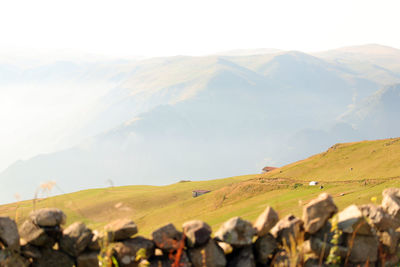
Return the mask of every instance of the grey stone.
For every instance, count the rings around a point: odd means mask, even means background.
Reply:
[[[377,261],[378,257],[378,244],[379,246],[378,240],[376,236],[368,235],[359,235],[347,234],[347,246],[350,251],[349,261],[355,263],[364,263],[368,260],[371,263]]]
[[[313,236],[311,238],[303,242],[303,251],[307,253],[312,253],[318,258],[323,257],[321,258],[326,259],[334,245],[327,241],[322,240]],[[341,246],[337,246],[337,250],[336,251],[335,256],[339,256],[343,259],[346,258],[348,251],[347,247]]]
[[[382,201],[381,205],[386,212],[392,216],[399,222],[400,222],[400,189],[398,188],[386,188],[382,193],[383,198]]]
[[[62,210],[54,208],[45,208],[43,209],[42,209],[31,212],[30,217],[33,223],[39,226],[45,227],[49,227],[58,226],[66,223],[66,216]]]
[[[137,266],[141,260],[146,260],[153,256],[155,247],[152,241],[140,236],[134,238],[125,240],[114,244],[113,248],[115,252],[115,255],[121,267],[122,266],[129,267],[133,266]]]
[[[49,249],[43,249],[42,251],[42,255],[39,259],[35,259],[32,264],[32,267],[56,267],[54,266],[61,267],[70,267],[74,266],[74,260],[66,254],[60,251]]]
[[[170,252],[179,249],[182,245],[183,238],[183,234],[177,230],[173,224],[168,224],[156,230],[152,233],[152,237],[154,242],[156,246],[164,251]]]
[[[338,214],[338,228],[344,232],[345,233],[351,234],[355,232],[359,235],[372,235],[373,233],[371,227],[366,220],[361,211],[356,205],[350,205],[345,209]]]
[[[238,217],[234,217],[224,223],[215,234],[215,238],[219,240],[230,244],[235,247],[239,247],[253,244],[252,243],[252,240],[256,232],[251,223]]]
[[[81,222],[75,222],[69,226],[64,230],[61,238],[59,244],[61,250],[74,257],[76,257],[85,250],[88,245],[92,239],[93,234],[92,234],[91,230],[87,228],[85,224]]]
[[[14,252],[12,252],[9,250],[0,250],[0,267],[28,267],[30,263],[29,262],[27,259]]]
[[[400,237],[400,227],[396,230],[392,229],[388,229],[387,231],[378,232],[378,234],[379,240],[382,245],[382,246],[386,253],[391,254],[395,254],[397,251],[399,245]]]
[[[212,231],[211,227],[206,223],[202,221],[196,220],[192,220],[194,221],[189,221],[184,223],[182,227],[184,235],[185,235],[187,239],[187,243],[189,247],[201,246],[207,243],[210,238]]]
[[[105,226],[105,230],[106,229],[108,233],[108,237],[110,241],[118,241],[130,238],[132,236],[138,232],[137,226],[132,220],[126,219],[118,219],[120,220],[116,220]]]
[[[267,234],[262,236],[257,239],[254,245],[254,249],[256,260],[258,263],[262,264],[266,264],[271,260],[273,253],[277,248],[278,245],[275,239],[271,234]]]
[[[312,235],[306,235],[307,240],[304,241],[303,246],[303,251],[306,253],[311,253],[319,260],[322,256],[324,260],[329,254],[331,249],[334,245],[332,243],[335,233],[331,231],[332,225],[327,221],[322,228]],[[340,256],[341,258],[345,258],[347,254],[348,250],[345,246],[346,241],[343,235],[339,234],[335,238],[337,242],[337,250],[335,254],[336,256]]]
[[[206,245],[201,247],[191,248],[188,249],[188,254],[190,258],[191,262],[194,267],[201,267],[205,266],[210,267],[222,267],[226,266],[227,261],[226,260],[224,252],[216,243],[213,239],[209,239]]]
[[[317,198],[310,201],[303,209],[303,219],[305,231],[311,234],[313,234],[323,227],[324,224],[338,211],[337,207],[334,203],[332,197],[326,193],[322,193]]]
[[[16,222],[8,217],[6,217],[0,216],[0,240],[7,248],[12,250],[15,251],[19,251],[20,247],[19,240],[20,239],[17,227]]]
[[[329,242],[331,241],[334,234],[332,231],[332,226],[330,222],[328,221],[323,225],[321,229],[320,229],[315,233],[311,235],[309,234],[306,235],[306,238],[310,236],[312,236],[324,241]]]
[[[227,257],[228,261],[227,266],[230,267],[254,267],[257,265],[256,264],[252,248],[251,246],[243,246],[245,247],[238,248],[231,254]]]
[[[99,267],[98,253],[93,251],[88,251],[90,252],[85,252],[81,254],[77,257],[77,267]]]
[[[52,247],[61,235],[61,230],[58,226],[54,227],[40,227],[32,222],[31,220],[26,220],[19,229],[19,234],[22,239],[28,243],[34,245],[39,246]]]
[[[271,233],[274,238],[282,245],[291,246],[291,240],[295,241],[297,244],[297,240],[300,238],[303,231],[303,221],[296,217],[292,215],[289,215],[279,221],[271,230]]]
[[[41,252],[39,247],[29,244],[28,244],[21,247],[21,255],[22,255],[27,258],[38,259],[42,256]]]
[[[88,245],[88,249],[94,251],[99,251],[101,247],[100,248],[101,237],[100,233],[96,230],[92,231],[92,233],[93,235],[91,240]]]
[[[384,211],[383,207],[371,204],[366,204],[368,205],[363,205],[359,206],[360,209],[363,215],[364,216],[369,219],[367,221],[369,222],[371,226],[375,227],[377,230],[381,231],[385,231],[389,229],[396,229],[398,225],[398,224],[394,218]]]
[[[264,211],[265,212],[261,213],[253,225],[256,230],[257,230],[257,234],[258,236],[262,236],[266,235],[279,220],[279,217],[275,210],[271,207],[267,207]]]

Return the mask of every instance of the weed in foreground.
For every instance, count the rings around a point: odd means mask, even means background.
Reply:
[[[341,232],[338,227],[338,219],[337,214],[332,220],[331,232],[333,233],[333,237],[331,241],[330,242],[332,245],[328,256],[326,262],[327,265],[335,267],[339,267],[340,266],[341,258],[338,254],[339,246],[339,239],[342,233]]]
[[[302,248],[304,241],[304,232],[300,232],[298,236],[294,237],[293,235],[289,235],[289,240],[287,240],[284,237],[282,241],[281,252],[277,253],[272,261],[271,266],[278,267],[291,267],[304,266],[305,256]]]
[[[113,249],[112,245],[110,241],[112,238],[107,231],[103,233],[103,238],[99,238],[100,251],[98,255],[99,265],[101,267],[119,267],[118,261],[117,260],[113,254]]]

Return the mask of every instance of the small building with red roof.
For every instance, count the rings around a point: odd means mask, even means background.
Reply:
[[[262,170],[262,173],[266,173],[272,171],[279,168],[275,167],[267,166],[268,167],[264,167]]]

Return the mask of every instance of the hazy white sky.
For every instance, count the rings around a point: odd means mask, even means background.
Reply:
[[[199,55],[239,48],[259,48],[263,47],[309,51],[323,50],[349,45],[372,43],[378,43],[400,48],[400,37],[398,33],[400,0],[263,0],[259,1],[251,0],[204,0],[200,1],[184,0],[139,0],[107,0],[6,0],[0,2],[0,48],[3,52],[10,48],[69,49],[98,54],[114,56],[143,55],[147,56],[184,54]]]

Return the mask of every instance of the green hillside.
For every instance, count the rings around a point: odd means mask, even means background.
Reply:
[[[325,152],[313,156],[309,158],[283,167],[268,174],[267,177],[282,177],[291,178],[295,177],[299,179],[310,181],[310,180],[327,181],[342,181],[370,179],[391,178],[400,176],[400,138],[387,139],[372,141],[366,141],[341,144],[337,144],[333,146]]]
[[[87,190],[48,198],[36,201],[36,208],[45,207],[58,207],[65,211],[68,217],[68,224],[78,220],[85,221],[91,228],[100,229],[111,220],[122,217],[127,217],[132,219],[138,224],[141,234],[148,235],[157,227],[172,222],[179,227],[185,221],[196,218],[206,221],[215,229],[224,221],[233,216],[240,216],[249,220],[254,220],[262,211],[266,205],[270,205],[278,211],[281,216],[291,213],[300,216],[301,212],[300,206],[324,191],[332,195],[340,209],[352,203],[369,203],[374,196],[381,201],[381,192],[386,187],[400,187],[400,139],[383,140],[336,145],[324,153],[316,155],[308,159],[288,165],[268,174],[251,175],[206,181],[182,182],[166,186],[129,186]],[[0,206],[0,215],[7,215],[15,218],[20,224],[33,208],[33,201],[26,201],[21,203],[17,203]],[[195,198],[192,197],[192,190],[198,189],[212,190],[212,192]],[[320,190],[319,186],[308,186],[309,180],[318,180],[324,188]]]

